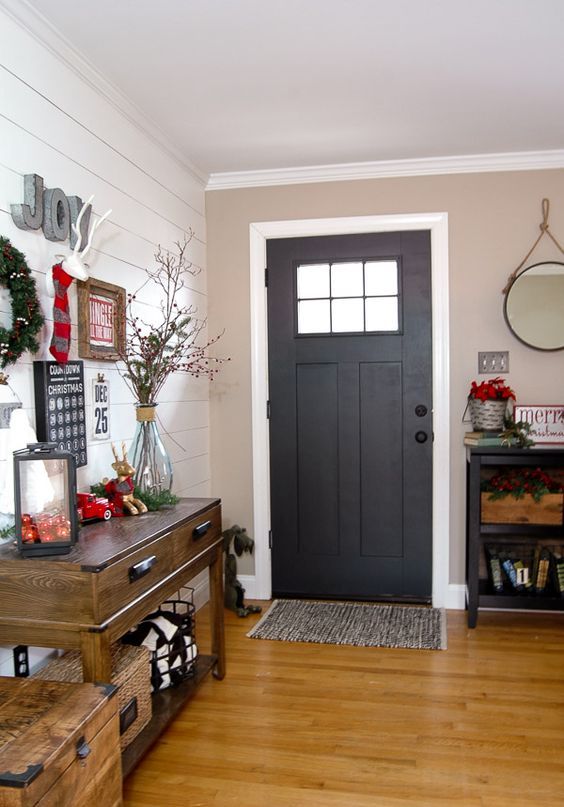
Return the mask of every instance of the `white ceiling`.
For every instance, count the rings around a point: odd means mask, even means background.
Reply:
[[[94,0],[30,0],[30,5],[43,15],[91,64],[154,121],[178,149],[205,174],[237,171],[407,159],[562,149],[564,145],[564,0],[289,0]]]

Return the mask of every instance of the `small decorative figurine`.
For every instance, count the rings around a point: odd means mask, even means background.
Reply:
[[[147,507],[141,500],[134,497],[134,486],[132,478],[135,470],[128,461],[124,443],[122,443],[122,451],[123,457],[121,460],[112,442],[112,451],[116,461],[111,465],[118,477],[110,480],[105,480],[105,490],[109,500],[115,509],[114,516],[123,516],[126,512],[130,515],[137,515],[147,512]]]
[[[78,520],[81,522],[92,520],[102,519],[106,521],[110,519],[112,514],[116,515],[116,507],[113,501],[111,503],[108,498],[102,497],[98,497],[91,493],[77,493],[77,502]]]
[[[21,519],[21,537],[22,543],[40,543],[41,540],[37,526],[34,522],[30,514],[22,514]]]
[[[244,604],[244,597],[245,591],[237,577],[237,563],[235,555],[229,553],[230,545],[232,540],[234,550],[237,556],[241,557],[244,552],[252,553],[254,546],[254,540],[248,536],[246,529],[234,524],[230,529],[223,532],[225,557],[225,590],[224,603],[226,607],[233,611],[241,618],[253,613],[260,613],[262,609],[258,606]]]

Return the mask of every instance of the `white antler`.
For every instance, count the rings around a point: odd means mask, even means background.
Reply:
[[[112,211],[110,208],[106,213],[102,215],[99,219],[95,220],[90,231],[89,238],[87,244],[85,248],[81,254],[83,258],[86,255],[90,248],[92,243],[94,234],[100,226],[108,217]]]
[[[81,209],[76,222],[71,225],[77,239],[75,245],[71,254],[64,258],[62,265],[63,269],[70,275],[79,280],[87,280],[89,275],[83,260],[90,248],[92,243],[94,234],[103,222],[111,213],[111,209],[94,222],[90,230],[88,241],[86,246],[81,253],[82,235],[80,226],[83,215],[86,209],[92,202],[94,197],[91,196]]]
[[[91,195],[85,204],[83,204],[80,210],[76,223],[72,222],[71,227],[75,234],[76,238],[75,246],[73,250],[73,255],[77,255],[80,251],[82,243],[81,221],[86,210],[91,204],[95,196]]]

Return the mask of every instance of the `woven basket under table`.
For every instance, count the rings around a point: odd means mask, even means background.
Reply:
[[[150,653],[148,648],[124,645],[118,642],[111,647],[112,665],[112,674],[110,683],[119,688],[117,693],[120,715],[120,744],[123,751],[151,719],[152,713],[150,669]],[[51,662],[34,674],[33,678],[56,681],[79,683],[83,682],[81,656],[78,651],[69,651]]]

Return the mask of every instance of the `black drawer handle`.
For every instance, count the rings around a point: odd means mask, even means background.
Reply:
[[[193,535],[195,539],[198,539],[205,535],[212,525],[212,521],[209,520],[199,525],[193,529]]]
[[[120,709],[119,716],[120,735],[124,734],[127,729],[134,723],[138,716],[138,707],[137,698],[135,695],[124,707]]]
[[[145,559],[130,567],[128,573],[130,582],[134,582],[149,573],[151,569],[155,564],[157,560],[156,556],[153,555]]]
[[[91,753],[91,749],[86,741],[84,735],[77,740],[76,747],[76,752],[79,759],[85,759]]]

